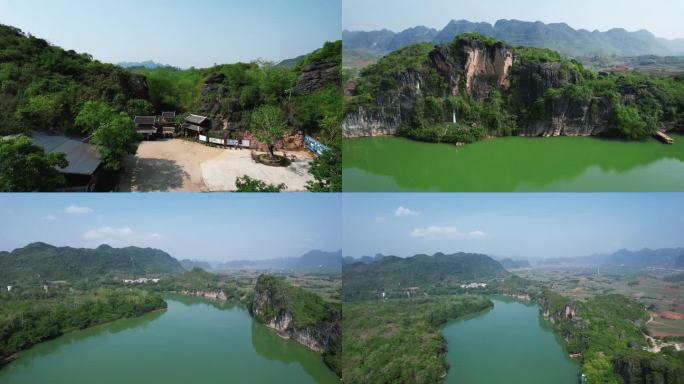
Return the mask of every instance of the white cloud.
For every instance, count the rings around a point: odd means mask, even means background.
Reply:
[[[85,214],[90,213],[94,211],[92,208],[87,207],[83,207],[74,205],[69,206],[65,208],[65,213],[72,214]]]
[[[485,232],[478,230],[467,232],[463,232],[456,227],[450,226],[431,226],[424,228],[414,228],[410,233],[410,237],[425,238],[470,238],[475,239],[488,237]]]
[[[375,219],[376,222],[380,223],[384,223],[386,220],[384,216],[376,216]]]
[[[47,215],[42,217],[41,216],[41,220],[46,221],[54,221],[58,219],[55,216],[51,215]]]
[[[116,238],[125,237],[133,235],[132,229],[128,227],[116,228],[111,227],[107,226],[108,227],[101,227],[92,229],[88,231],[83,236],[88,239],[109,239]]]
[[[399,206],[395,211],[395,216],[417,216],[419,213],[408,208],[401,206]]]
[[[148,237],[153,238],[162,238],[163,236],[161,234],[157,233],[152,233],[148,235]]]

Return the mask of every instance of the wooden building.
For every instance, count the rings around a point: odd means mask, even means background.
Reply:
[[[198,136],[202,133],[206,131],[210,130],[210,122],[208,117],[191,114],[185,118],[185,121],[182,127],[184,132],[189,136]]]
[[[59,135],[52,135],[40,133],[33,133],[31,139],[34,144],[43,148],[46,153],[51,153],[60,152],[64,153],[69,165],[65,168],[57,168],[57,170],[65,176],[66,184],[61,190],[67,192],[90,192],[95,190],[96,185],[100,178],[102,161],[99,153],[94,146],[84,142]]]
[[[135,116],[134,121],[136,128],[137,133],[142,135],[146,139],[150,139],[156,136],[158,132],[158,129],[156,125],[156,116]]]

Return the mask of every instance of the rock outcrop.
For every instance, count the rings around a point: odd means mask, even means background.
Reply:
[[[181,290],[180,294],[189,296],[193,296],[215,300],[219,300],[224,301],[228,300],[227,296],[223,290]]]
[[[339,359],[341,331],[340,325],[341,315],[341,307],[325,301],[318,295],[267,275],[262,275],[258,278],[249,313],[257,320],[276,331],[282,337],[291,339],[310,349],[323,354],[325,362],[335,370],[338,365],[334,360]]]
[[[309,93],[318,91],[330,84],[336,84],[340,83],[340,63],[336,60],[323,60],[325,61],[316,62],[305,65],[300,75],[296,86],[295,87],[295,91],[301,93]]]
[[[475,38],[465,37],[446,44],[436,46],[427,56],[421,68],[409,67],[400,72],[386,75],[392,78],[394,86],[373,95],[372,101],[349,107],[343,122],[343,137],[377,136],[397,134],[399,127],[410,123],[413,107],[419,99],[428,96],[443,98],[451,96],[467,96],[477,101],[487,100],[493,91],[512,96],[518,104],[530,107],[543,98],[548,89],[559,89],[566,85],[581,83],[581,75],[576,71],[567,69],[561,61],[523,60],[515,49],[500,42],[493,43]],[[521,136],[585,136],[605,134],[610,128],[615,113],[611,100],[599,98],[584,100],[568,97],[562,94],[551,100],[547,100],[544,113],[519,124],[514,134]],[[348,97],[356,96],[356,86],[350,86],[347,90]],[[626,102],[634,95],[622,95]]]

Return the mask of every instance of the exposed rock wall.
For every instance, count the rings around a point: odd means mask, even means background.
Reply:
[[[418,99],[426,95],[431,95],[439,97],[468,95],[476,100],[486,100],[494,90],[514,95],[520,103],[531,105],[545,94],[548,89],[576,83],[580,81],[577,73],[563,69],[560,62],[521,61],[513,48],[500,43],[489,45],[477,39],[462,39],[453,43],[436,46],[428,55],[428,67],[438,73],[443,80],[443,89],[428,85],[424,75],[410,68],[396,77],[397,88],[382,95],[376,95],[371,103],[350,109],[343,122],[343,136],[348,137],[395,135],[400,126],[410,121],[412,108]],[[546,103],[547,115],[519,127],[516,133],[521,136],[580,136],[601,135],[610,129],[614,110],[609,100],[597,99],[585,101],[562,96]],[[354,96],[354,86],[346,91]]]
[[[341,314],[337,313],[333,321],[321,322],[313,326],[309,326],[302,328],[295,327],[295,321],[293,312],[287,309],[282,307],[282,292],[277,292],[273,290],[255,290],[254,297],[250,309],[250,313],[256,318],[261,320],[267,326],[275,330],[282,337],[291,339],[317,352],[323,353],[328,352],[334,349],[341,335],[341,331],[339,322],[341,318]]]
[[[340,63],[336,60],[326,60],[324,61],[308,64],[303,68],[295,88],[295,92],[306,93],[315,92],[322,89],[328,85],[333,84],[339,84],[341,80],[339,68],[340,68]]]
[[[322,321],[314,325],[299,328],[295,324],[295,314],[292,308],[291,297],[276,285],[268,287],[262,282],[266,279],[274,279],[269,276],[260,276],[255,289],[250,312],[255,318],[263,322],[266,326],[275,330],[282,337],[291,339],[317,352],[324,353],[332,351],[338,344],[341,334],[340,324],[341,313],[337,310],[329,321]]]
[[[180,294],[189,296],[193,296],[211,299],[216,300],[220,300],[224,301],[228,300],[228,299],[224,291],[220,290],[214,290],[210,291],[204,290],[181,290]]]

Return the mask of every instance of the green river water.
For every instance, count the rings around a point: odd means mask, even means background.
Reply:
[[[161,313],[151,313],[139,318],[122,320],[81,331],[74,332],[53,340],[39,344],[21,353],[19,359],[0,369],[0,383],[83,384],[194,383],[335,383],[340,381],[323,363],[319,355],[292,341],[281,339],[272,331],[252,320],[244,307],[231,303],[216,303],[201,299],[179,296],[168,296],[168,310]]]
[[[665,145],[653,139],[640,142],[600,139],[591,137],[564,137],[542,138],[512,137],[490,139],[460,147],[444,144],[424,143],[397,137],[384,137],[349,139],[343,143],[343,190],[351,192],[408,191],[480,192],[541,191],[684,191],[684,136],[674,135],[675,145]]]
[[[447,358],[450,368],[445,384],[485,384],[496,383],[519,384],[578,384],[579,364],[567,358],[567,353],[554,333],[546,327],[539,315],[537,306],[503,298],[491,298],[495,305],[491,310],[450,323],[444,327],[443,334],[448,343]]]

